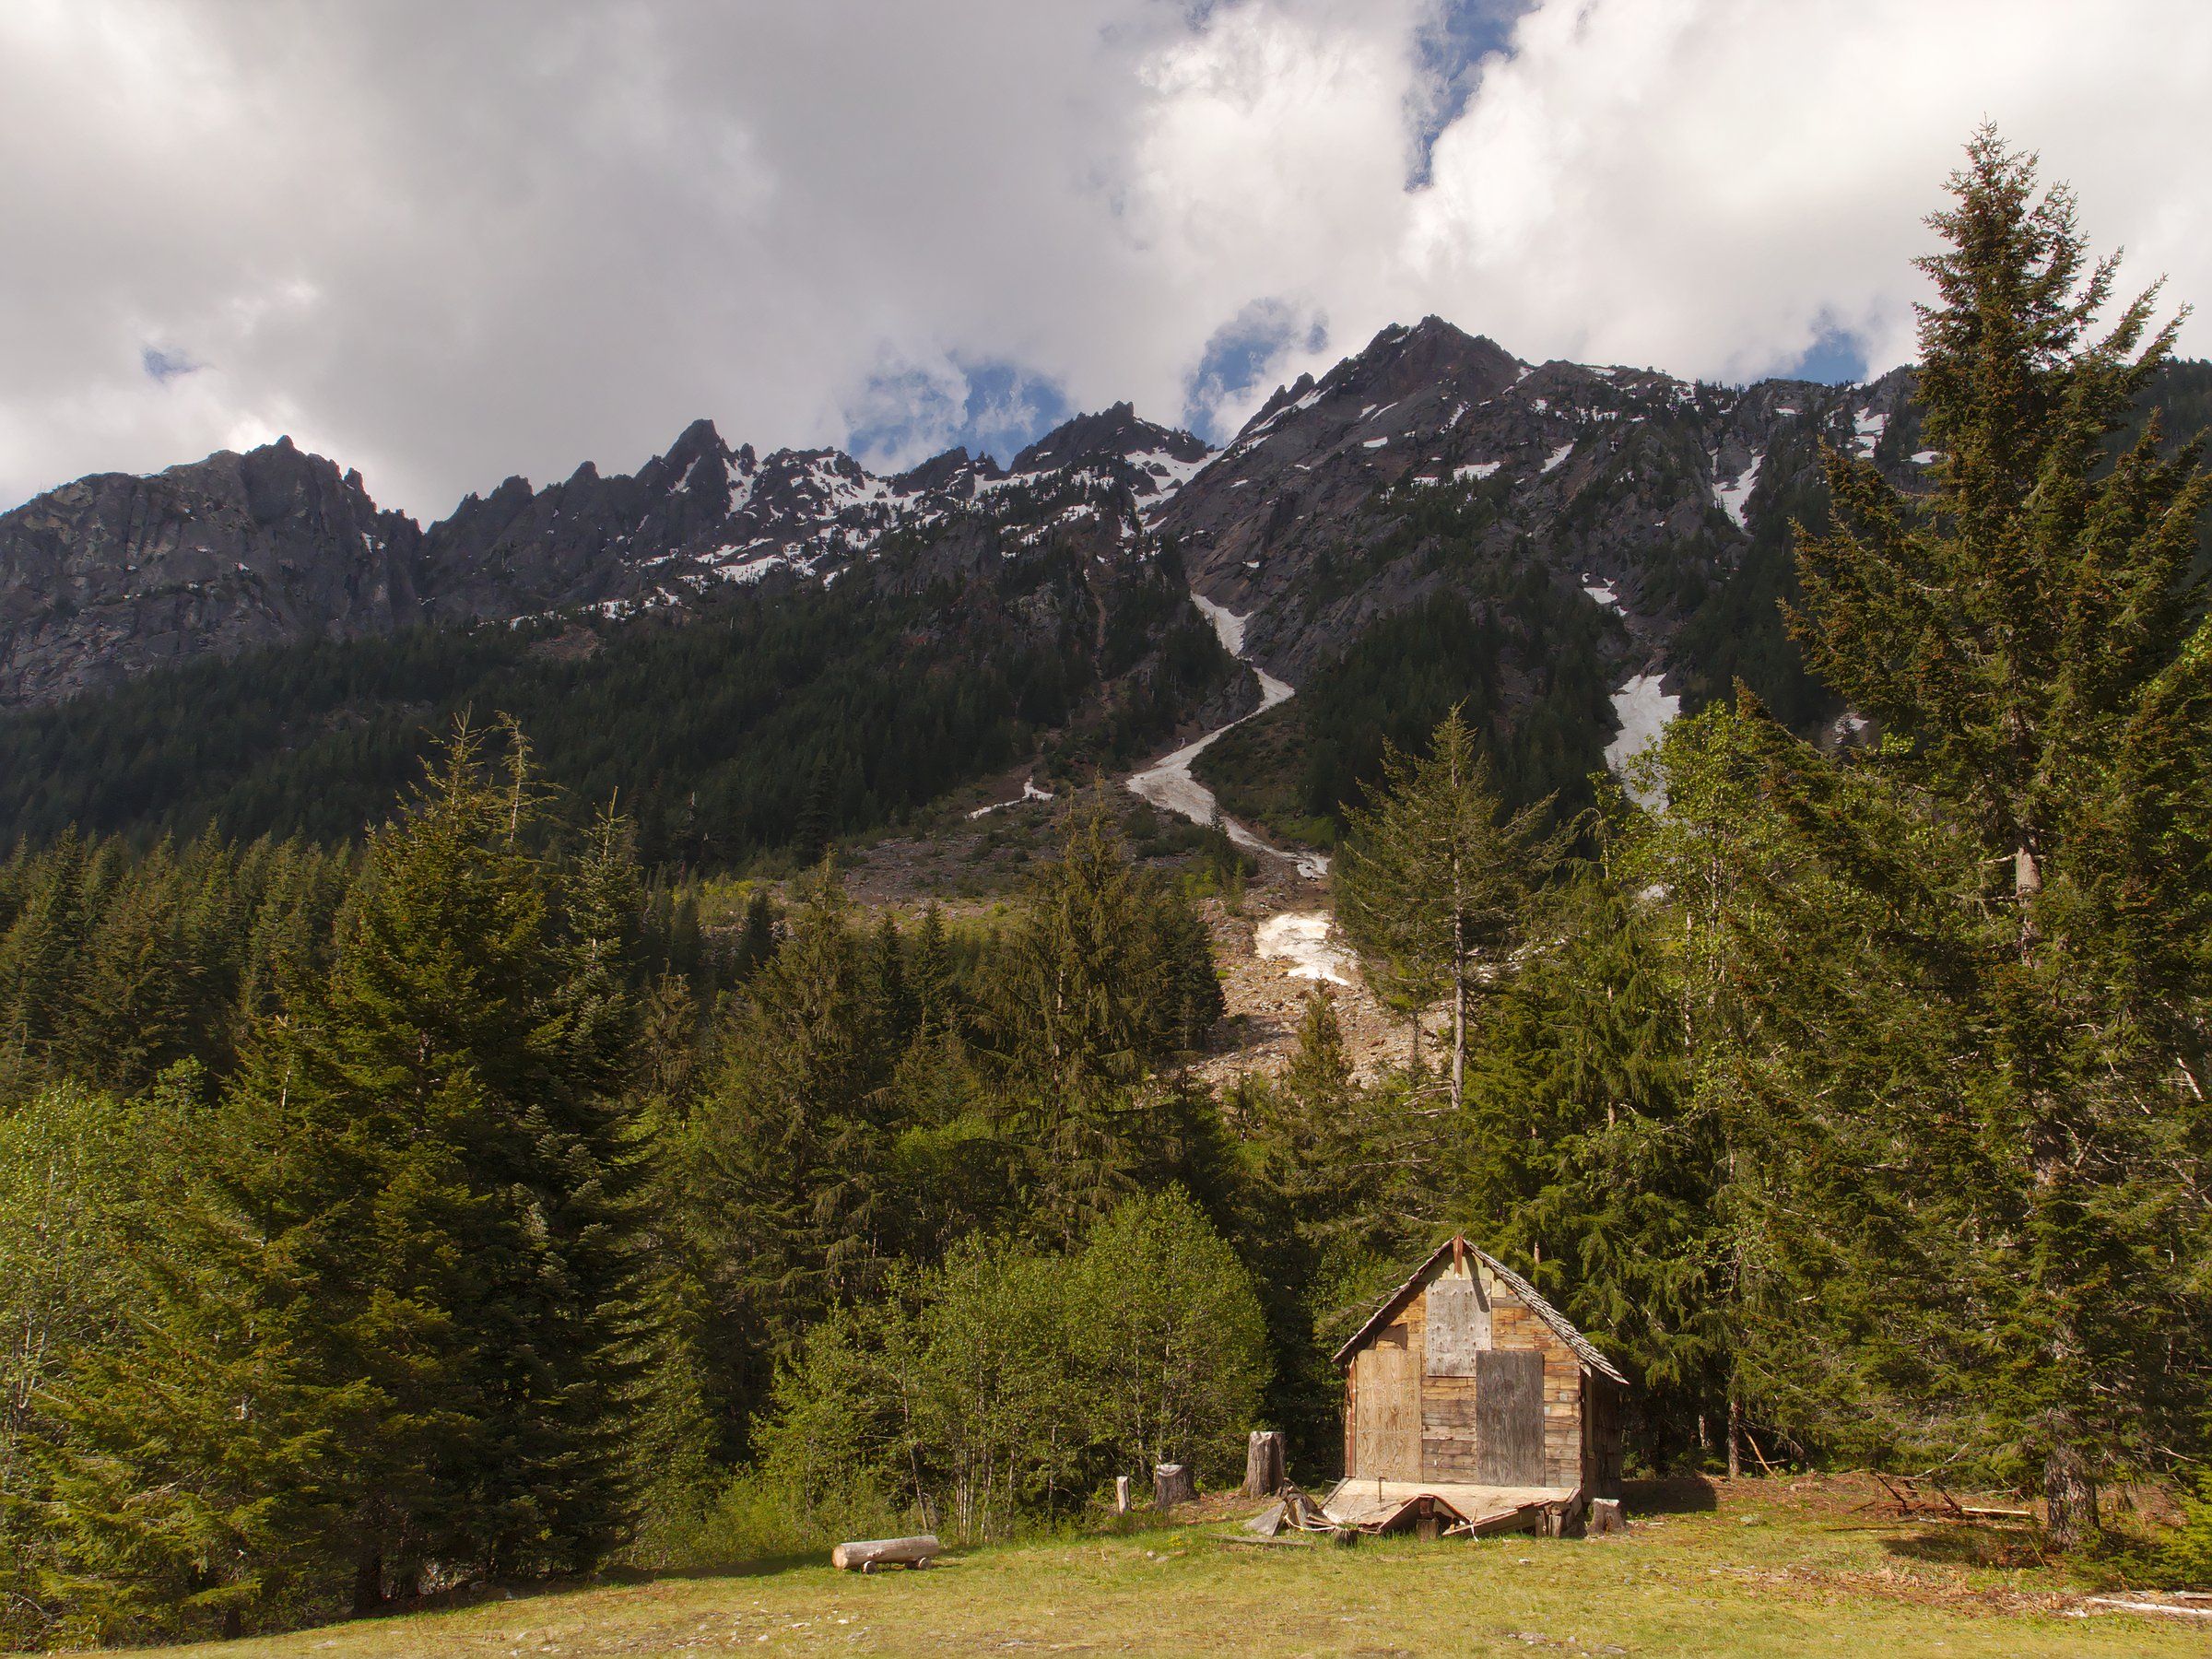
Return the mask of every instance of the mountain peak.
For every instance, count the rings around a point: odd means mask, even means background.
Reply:
[[[929,492],[969,493],[962,487],[962,481],[971,477],[993,480],[1006,475],[990,455],[972,456],[964,445],[955,446],[888,479],[893,489],[903,496]]]
[[[702,417],[692,421],[684,429],[667,453],[670,459],[681,454],[687,458],[701,453],[724,453],[724,446],[713,420]]]
[[[1211,449],[1204,441],[1185,430],[1165,427],[1135,415],[1133,405],[1124,400],[1097,413],[1076,416],[1018,453],[1009,471],[1018,475],[1070,465],[1088,459],[1164,454],[1182,463],[1201,460]]]

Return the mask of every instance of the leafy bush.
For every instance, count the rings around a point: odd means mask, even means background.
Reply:
[[[748,1470],[729,1480],[708,1504],[695,1512],[648,1516],[627,1559],[632,1565],[654,1571],[700,1570],[822,1555],[841,1540],[902,1535],[911,1530],[912,1517],[869,1486],[809,1499],[764,1474]]]
[[[936,1270],[901,1279],[884,1300],[836,1312],[811,1331],[799,1362],[778,1380],[774,1420],[763,1432],[763,1478],[807,1514],[884,1493],[916,1510],[924,1524],[963,1538],[1006,1535],[1022,1519],[1064,1514],[1120,1473],[1138,1475],[1158,1461],[1184,1460],[1209,1477],[1234,1469],[1267,1379],[1266,1334],[1252,1281],[1235,1254],[1181,1190],[1125,1200],[1073,1256],[1053,1256],[1006,1244],[967,1243]]]

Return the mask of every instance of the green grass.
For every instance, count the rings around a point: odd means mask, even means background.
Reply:
[[[1803,1495],[1749,1481],[1734,1484],[1716,1508],[1641,1518],[1626,1537],[1577,1542],[1366,1540],[1354,1547],[1238,1544],[1234,1524],[1002,1546],[959,1554],[933,1571],[863,1576],[834,1573],[819,1559],[520,1594],[457,1607],[193,1650],[214,1659],[392,1659],[398,1656],[668,1655],[744,1652],[900,1654],[1028,1653],[1507,1654],[1889,1655],[2203,1654],[2206,1633],[2125,1615],[2080,1616],[2063,1577],[2038,1563],[2025,1536],[1991,1530],[1911,1527],[1855,1513],[1831,1490]]]

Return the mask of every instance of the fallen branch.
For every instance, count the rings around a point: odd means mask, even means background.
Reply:
[[[2092,1596],[2085,1598],[2085,1605],[2115,1610],[2212,1621],[2212,1608],[2189,1607],[2162,1603],[2128,1600],[2113,1597]]]

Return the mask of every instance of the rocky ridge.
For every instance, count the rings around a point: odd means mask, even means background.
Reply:
[[[875,476],[841,452],[732,448],[702,419],[633,475],[602,476],[590,463],[542,488],[514,477],[425,529],[371,502],[358,476],[282,441],[241,455],[227,452],[147,477],[95,474],[0,515],[0,703],[49,703],[194,656],[308,638],[383,633],[418,621],[497,622],[571,611],[613,618],[688,604],[730,583],[830,581],[896,548],[901,554],[877,579],[904,587],[990,570],[994,561],[1086,524],[1130,553],[1174,545],[1195,594],[1245,619],[1245,651],[1259,666],[1294,685],[1372,622],[1454,580],[1435,535],[1421,535],[1422,509],[1449,504],[1457,557],[1529,558],[1623,618],[1621,668],[1657,659],[1703,590],[1728,577],[1776,493],[1816,465],[1815,436],[1857,450],[1910,477],[1902,376],[1858,388],[1772,381],[1740,390],[1695,384],[1647,371],[1526,361],[1435,319],[1389,330],[1324,375],[1279,389],[1224,449],[1139,418],[1127,404],[1069,420],[1006,466],[956,449],[894,477]]]
[[[1141,512],[1173,491],[1211,453],[1198,438],[1139,419],[1126,404],[1070,421],[1003,467],[957,448],[898,477],[875,477],[842,452],[730,449],[709,420],[697,421],[636,474],[604,477],[588,462],[561,482],[538,488],[514,477],[428,528],[373,505],[358,476],[283,440],[242,454],[226,452],[154,475],[95,474],[0,514],[0,704],[51,703],[206,653],[224,654],[290,641],[382,633],[418,622],[500,622],[579,610],[614,618],[688,602],[723,585],[783,579],[829,582],[894,539],[910,554],[927,545],[939,558],[902,560],[897,579],[922,581],[1042,543],[1053,531],[1096,521],[1122,546],[1137,542]]]
[[[1452,565],[1527,556],[1629,623],[1623,653],[1655,658],[1701,594],[1736,567],[1770,502],[1818,468],[1817,438],[1876,460],[1906,480],[1934,456],[1903,452],[1907,377],[1901,371],[1866,386],[1768,381],[1742,390],[1692,383],[1644,370],[1524,361],[1432,317],[1414,327],[1391,327],[1324,376],[1281,388],[1152,522],[1159,534],[1177,537],[1195,592],[1244,616],[1247,654],[1294,684],[1373,620],[1453,582]],[[1448,531],[1406,533],[1436,507],[1450,507]],[[1451,560],[1438,556],[1446,535],[1457,544]]]

